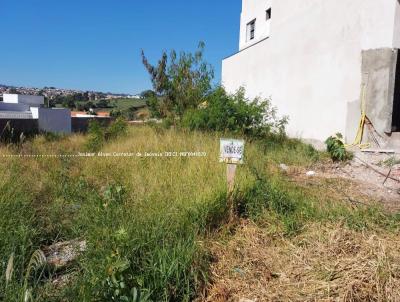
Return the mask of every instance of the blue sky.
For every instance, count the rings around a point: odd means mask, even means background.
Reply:
[[[160,57],[162,50],[172,49],[190,51],[195,49],[199,41],[206,42],[206,60],[215,67],[217,83],[220,79],[221,59],[237,51],[238,47],[241,0],[203,0],[199,1],[177,0],[9,0],[0,0],[0,27],[1,31],[0,56],[0,84],[35,87],[52,86],[63,88],[131,93],[135,93],[151,87],[149,78],[141,63],[140,50],[144,49],[152,63]]]

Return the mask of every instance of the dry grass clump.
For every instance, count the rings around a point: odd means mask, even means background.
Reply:
[[[243,221],[234,237],[228,240],[227,244],[212,243],[212,252],[215,261],[211,268],[213,282],[204,301],[238,301],[244,298],[256,301],[344,301],[348,302],[363,301],[400,301],[400,240],[396,235],[392,234],[368,231],[362,232],[353,231],[342,225],[325,225],[317,224],[309,225],[306,231],[299,236],[291,239],[286,239],[280,236],[278,232],[269,233],[270,228],[262,229],[247,221]]]

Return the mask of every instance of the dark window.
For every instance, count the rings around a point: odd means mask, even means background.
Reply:
[[[395,87],[393,108],[392,127],[392,131],[395,132],[400,132],[400,49],[398,50],[397,61],[396,70]]]
[[[266,12],[266,19],[267,21],[271,19],[272,15],[272,10],[270,7]]]
[[[255,20],[251,21],[251,22],[247,24],[247,40],[250,41],[248,40],[253,40],[255,37],[255,30],[256,20]]]

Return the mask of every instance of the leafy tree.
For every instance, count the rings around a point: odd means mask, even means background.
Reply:
[[[152,90],[146,90],[142,92],[141,91],[140,97],[143,99],[151,98],[156,96],[156,93]]]
[[[73,97],[69,96],[67,97],[65,97],[62,103],[63,107],[68,108],[72,110],[72,109],[76,108],[76,105],[74,100]]]
[[[85,109],[88,110],[92,108],[95,108],[96,107],[94,103],[90,101],[85,104]]]
[[[205,44],[200,42],[197,50],[194,54],[190,53],[182,52],[178,55],[173,49],[168,57],[166,52],[163,53],[161,58],[156,66],[151,65],[142,50],[142,61],[150,76],[153,86],[154,92],[161,97],[156,100],[154,96],[148,101],[150,109],[153,114],[163,118],[166,117],[181,118],[186,110],[195,108],[204,101],[206,97],[210,92],[212,87],[211,82],[214,76],[214,72],[211,66],[203,60]]]
[[[83,101],[87,102],[88,100],[89,102],[89,93],[87,90],[84,94],[83,92]]]
[[[79,111],[86,111],[85,105],[83,104],[77,104],[76,110],[77,109]]]

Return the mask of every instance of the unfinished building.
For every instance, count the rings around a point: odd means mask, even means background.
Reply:
[[[400,135],[400,41],[400,0],[243,0],[240,29],[239,52],[223,60],[222,67],[222,83],[229,92],[234,92],[241,87],[245,88],[248,97],[261,97],[270,98],[281,114],[288,115],[290,120],[288,127],[288,135],[309,139],[323,140],[337,132],[343,133],[347,142],[352,143],[359,132],[360,119],[364,116],[363,131],[363,142],[370,141],[382,147],[396,144],[395,138]]]

